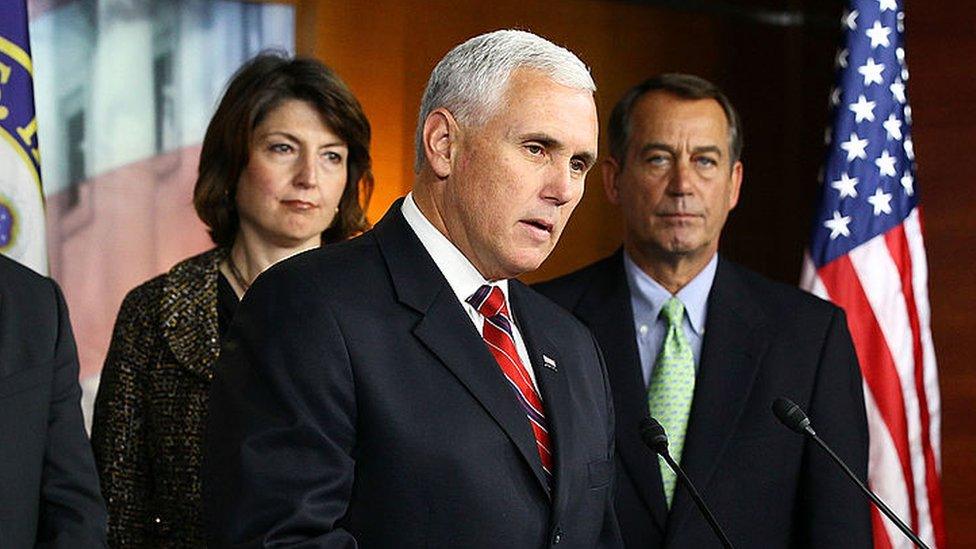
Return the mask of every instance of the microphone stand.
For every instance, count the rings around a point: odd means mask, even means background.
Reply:
[[[667,463],[672,470],[676,473],[707,521],[720,539],[725,549],[734,549],[733,546],[700,495],[690,479],[683,470],[673,459],[667,451],[658,453]]]
[[[819,445],[844,472],[879,509],[889,519],[918,547],[922,549],[929,549],[927,545],[878,497],[862,483],[849,468],[811,428],[810,430],[805,430],[805,434]]]
[[[641,422],[639,428],[640,437],[646,446],[664,459],[672,471],[676,474],[691,496],[696,505],[726,549],[735,549],[722,529],[690,479],[679,465],[670,455],[668,451],[668,437],[662,425],[648,414]]]
[[[927,545],[906,525],[898,518],[896,514],[869,489],[849,468],[815,432],[807,415],[799,406],[787,398],[779,397],[772,403],[772,410],[775,416],[788,428],[815,441],[875,505],[890,520],[919,548],[929,549]]]

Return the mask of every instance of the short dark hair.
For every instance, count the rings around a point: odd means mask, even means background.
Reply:
[[[710,99],[717,101],[725,113],[729,127],[730,166],[739,160],[743,146],[742,126],[739,116],[728,97],[714,84],[702,78],[688,74],[668,73],[652,77],[629,89],[617,103],[611,114],[608,128],[610,153],[615,160],[622,165],[625,160],[631,132],[631,117],[634,106],[638,99],[649,93],[656,91],[663,91],[687,100]]]
[[[370,228],[364,212],[374,186],[369,149],[371,128],[359,102],[336,73],[318,60],[300,57],[293,58],[282,52],[266,50],[244,64],[233,76],[208,126],[203,143],[193,198],[195,208],[200,219],[208,226],[211,238],[216,245],[227,247],[232,245],[239,229],[239,220],[235,202],[238,181],[249,159],[249,149],[254,130],[270,112],[287,100],[303,100],[319,112],[329,129],[344,141],[348,147],[347,178],[335,218],[322,235],[322,244],[343,240]]]

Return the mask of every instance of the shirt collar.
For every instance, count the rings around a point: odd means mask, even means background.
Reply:
[[[692,328],[697,335],[702,336],[704,332],[705,323],[707,316],[707,302],[709,293],[714,280],[717,267],[718,254],[715,254],[702,271],[697,275],[675,295],[682,303]],[[669,291],[643,271],[630,257],[626,250],[623,255],[626,274],[632,296],[646,306],[646,310],[651,311],[652,317],[648,321],[656,321],[664,304],[672,295]]]
[[[401,207],[401,211],[408,224],[415,233],[445,278],[458,299],[463,303],[483,285],[490,284],[500,287],[508,303],[508,280],[490,282],[483,277],[477,269],[459,249],[429,221],[416,204],[410,192],[405,198]]]

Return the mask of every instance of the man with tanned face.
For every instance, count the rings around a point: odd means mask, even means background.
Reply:
[[[743,175],[741,126],[729,99],[711,83],[690,75],[669,74],[651,78],[628,91],[614,109],[609,126],[611,155],[602,166],[607,199],[620,208],[625,227],[623,249],[589,267],[536,287],[589,325],[604,351],[614,396],[617,446],[617,514],[626,547],[720,547],[719,541],[666,464],[641,442],[637,428],[643,417],[651,413],[668,431],[671,453],[694,481],[736,547],[870,547],[871,525],[866,501],[819,449],[779,424],[769,409],[775,397],[788,397],[806,409],[819,432],[865,481],[868,441],[860,373],[842,310],[793,287],[775,283],[720,256],[719,239],[727,217],[739,201]]]
[[[596,160],[598,125],[591,77],[576,55],[526,31],[498,31],[473,38],[451,50],[433,71],[419,112],[414,191],[395,203],[373,230],[349,242],[306,253],[276,265],[256,281],[243,300],[221,357],[211,395],[204,481],[205,506],[213,545],[333,547],[615,547],[621,544],[612,505],[613,419],[608,377],[595,342],[581,322],[512,278],[536,268],[550,253],[582,193],[585,176]]]

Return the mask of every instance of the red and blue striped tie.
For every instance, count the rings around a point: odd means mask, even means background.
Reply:
[[[483,285],[467,300],[485,319],[482,335],[484,340],[514,392],[519,403],[526,414],[533,432],[547,482],[551,487],[553,458],[547,424],[541,399],[526,369],[518,355],[514,341],[511,320],[503,292],[498,286]]]

